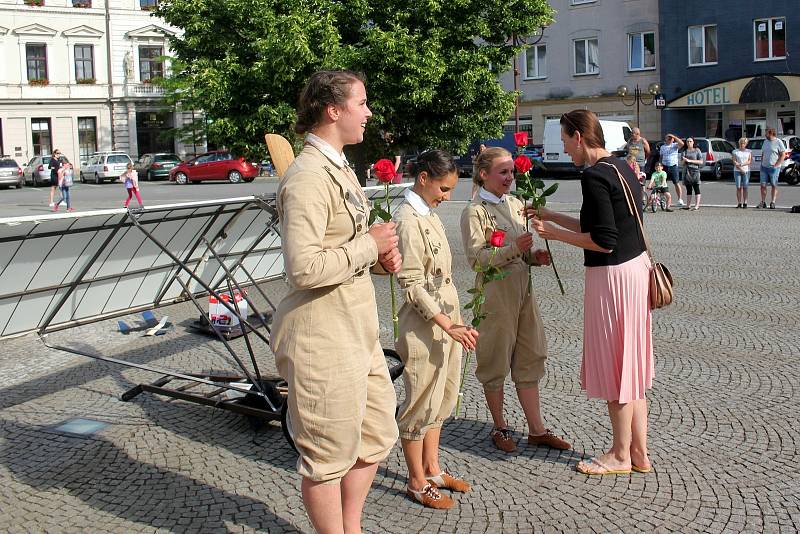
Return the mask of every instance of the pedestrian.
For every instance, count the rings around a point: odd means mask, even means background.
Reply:
[[[686,204],[682,209],[687,210],[691,209],[695,210],[699,210],[701,198],[700,185],[701,187],[700,171],[699,169],[703,162],[703,154],[695,145],[694,139],[690,137],[686,139],[686,149],[683,155],[682,160],[685,165],[684,182],[686,193]],[[695,205],[691,207],[691,199],[693,192],[695,196]]]
[[[492,249],[487,238],[495,229],[504,231],[509,243],[494,255],[492,263],[509,273],[506,277],[486,285],[483,309],[488,315],[478,326],[480,338],[476,348],[476,376],[483,387],[484,394],[493,422],[490,438],[496,447],[505,452],[516,451],[516,442],[504,416],[504,383],[509,371],[528,424],[528,444],[567,450],[572,446],[545,426],[541,412],[539,382],[544,377],[547,354],[547,344],[539,308],[529,281],[529,265],[550,265],[550,255],[545,249],[533,249],[533,235],[525,229],[524,206],[520,200],[508,194],[515,177],[515,169],[511,153],[499,146],[483,150],[476,160],[474,180],[480,185],[477,197],[462,211],[460,227],[466,256],[472,270],[478,265],[487,266],[492,256]]]
[[[588,397],[606,399],[614,439],[610,450],[599,457],[577,463],[577,471],[590,475],[625,474],[632,471],[647,472],[651,469],[647,447],[647,405],[645,391],[651,388],[654,375],[651,318],[648,295],[650,263],[639,227],[642,206],[635,202],[630,207],[622,180],[635,198],[641,196],[641,188],[630,169],[607,151],[600,122],[592,111],[574,110],[561,117],[561,135],[565,151],[579,167],[585,167],[581,180],[583,199],[579,218],[544,208],[538,211],[529,211],[535,231],[544,239],[561,241],[583,249],[585,270],[583,359],[581,369],[581,385]]]
[[[747,208],[748,189],[750,173],[750,165],[752,162],[752,152],[746,146],[748,142],[747,138],[742,137],[738,141],[738,148],[732,152],[734,165],[734,176],[736,189],[737,203],[737,208]]]
[[[777,133],[775,127],[767,127],[765,131],[765,140],[762,146],[762,156],[759,177],[760,185],[761,201],[757,208],[766,208],[767,183],[771,185],[771,201],[769,205],[769,209],[775,209],[775,204],[778,193],[777,186],[783,162],[787,155],[785,143],[777,137]]]
[[[53,211],[56,212],[63,201],[67,208],[67,212],[71,212],[74,211],[71,204],[71,199],[70,188],[72,187],[74,180],[74,171],[71,163],[64,157],[63,157],[60,164],[57,177],[61,197],[53,206]]]
[[[648,141],[641,136],[640,130],[638,127],[634,127],[631,131],[631,136],[625,146],[628,155],[634,156],[638,165],[642,169],[644,169],[647,160],[650,155],[651,150]]]
[[[679,164],[679,151],[684,146],[684,142],[678,137],[673,134],[667,134],[663,145],[659,148],[660,156],[660,160],[668,177],[673,184],[677,194],[679,206],[684,206],[683,194],[683,190],[680,179]]]
[[[124,207],[127,208],[132,199],[132,196],[135,195],[138,202],[142,208],[144,207],[140,196],[139,189],[138,173],[134,168],[133,163],[128,163],[125,172],[120,176],[120,180],[124,183],[128,196],[124,203]]]
[[[458,182],[458,170],[452,157],[444,151],[431,150],[423,153],[408,165],[408,171],[415,179],[413,187],[405,191],[405,201],[394,215],[403,263],[397,278],[406,299],[398,313],[399,337],[395,344],[404,366],[403,375],[406,397],[399,409],[397,418],[402,447],[408,470],[407,495],[424,506],[439,509],[449,509],[456,503],[450,496],[440,493],[441,488],[464,493],[470,489],[470,483],[441,468],[439,461],[439,445],[442,423],[450,416],[458,397],[462,350],[474,350],[478,332],[462,323],[458,293],[454,284],[451,253],[443,224],[433,210],[449,198]]]
[[[61,159],[62,155],[59,149],[55,149],[52,153],[48,167],[50,170],[51,178],[49,200],[49,207],[54,208],[54,197],[57,190],[59,190],[59,181],[58,172],[62,163]]]
[[[402,264],[394,222],[368,226],[370,203],[344,156],[343,146],[362,143],[366,124],[371,116],[362,76],[345,70],[315,72],[300,95],[295,132],[306,135],[304,148],[281,178],[278,186],[277,201],[284,263],[289,290],[276,311],[272,333],[272,346],[278,371],[288,384],[288,413],[299,458],[297,468],[302,477],[302,499],[313,527],[319,534],[360,532],[362,509],[379,462],[385,459],[399,436],[395,422],[396,396],[380,343],[375,291],[370,273],[398,273]]]

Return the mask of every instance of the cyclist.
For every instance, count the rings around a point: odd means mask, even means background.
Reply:
[[[651,176],[650,180],[647,185],[647,189],[650,191],[650,195],[648,205],[652,205],[652,203],[657,202],[660,194],[662,194],[666,197],[667,206],[665,211],[669,212],[673,211],[671,207],[672,201],[671,195],[668,188],[667,181],[667,174],[664,170],[663,166],[661,162],[657,162],[655,165],[655,170]]]

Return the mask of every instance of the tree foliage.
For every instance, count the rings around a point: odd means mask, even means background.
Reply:
[[[203,109],[211,121],[207,129],[210,140],[253,158],[265,155],[264,132],[277,132],[292,139],[297,97],[309,75],[320,68],[349,68],[366,73],[369,104],[374,114],[369,124],[364,149],[365,157],[416,147],[436,147],[462,153],[471,140],[500,135],[503,123],[513,112],[515,94],[504,91],[498,82],[498,75],[509,68],[513,55],[520,50],[511,44],[510,35],[530,35],[552,20],[553,12],[545,0],[259,0],[167,0],[159,3],[158,14],[168,23],[182,30],[171,42],[174,55],[170,77],[163,81],[171,103],[185,109]],[[393,143],[388,147],[384,132],[391,132]]]

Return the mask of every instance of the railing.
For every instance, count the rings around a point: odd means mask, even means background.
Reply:
[[[154,96],[160,96],[164,95],[164,90],[162,87],[150,84],[128,84],[126,87],[126,96],[134,96],[132,97],[141,96],[145,97]]]

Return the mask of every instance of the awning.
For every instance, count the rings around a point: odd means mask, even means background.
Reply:
[[[754,77],[748,77],[731,80],[692,91],[683,95],[668,103],[667,108],[685,108],[756,103],[800,101],[800,76],[794,75],[761,75]]]

